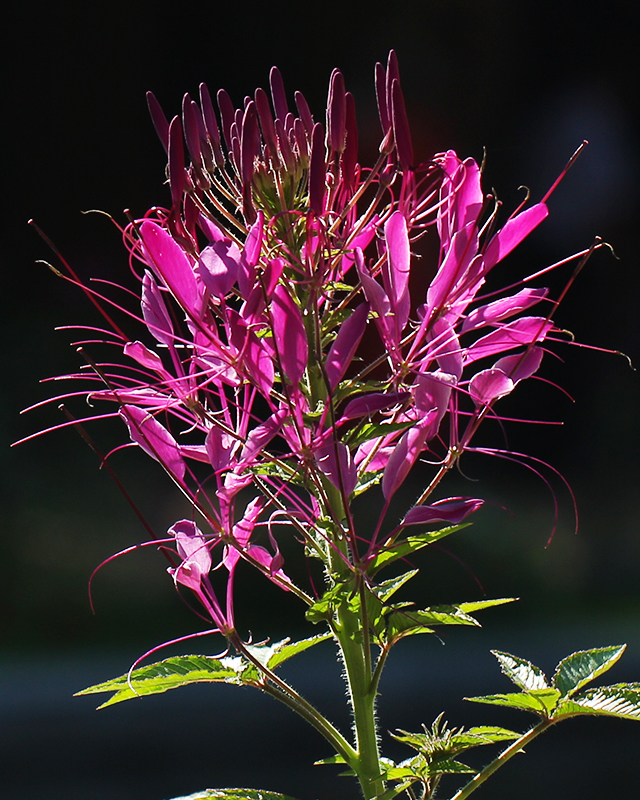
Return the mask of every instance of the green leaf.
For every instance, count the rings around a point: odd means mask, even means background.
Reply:
[[[363,473],[360,477],[357,485],[354,491],[354,496],[357,496],[369,490],[373,486],[380,482],[383,475],[383,470],[378,471],[371,471]]]
[[[377,554],[371,561],[368,567],[369,574],[373,575],[383,567],[400,558],[402,558],[425,547],[470,525],[472,523],[464,523],[462,524],[443,528],[439,530],[420,533],[409,536],[395,543]]]
[[[332,616],[339,605],[345,589],[343,585],[337,584],[328,590],[306,610],[305,616],[307,620],[315,624],[322,621],[328,621]]]
[[[557,667],[553,679],[553,685],[560,692],[562,697],[569,697],[575,692],[608,670],[617,662],[624,652],[626,645],[621,645],[576,652],[561,661]]]
[[[355,429],[354,433],[349,437],[346,443],[351,447],[357,447],[367,441],[396,432],[406,430],[416,424],[413,421],[394,423],[367,423],[362,425]]]
[[[512,693],[466,698],[468,701],[514,708],[529,711],[546,718],[551,716],[557,704],[560,695],[558,691],[553,689],[541,689],[531,691],[527,693]]]
[[[249,789],[229,789],[209,789],[186,796],[174,798],[171,800],[294,800],[293,798],[281,794],[268,791]]]
[[[467,730],[460,733],[456,733],[451,736],[451,744],[456,750],[461,749],[468,749],[479,745],[490,744],[518,739],[522,734],[501,727],[493,726],[478,726]]]
[[[336,754],[336,755],[323,759],[314,762],[314,765],[322,765],[341,764],[345,764],[347,763],[343,756]]]
[[[475,601],[456,604],[459,609],[466,613],[472,613],[476,611],[517,601],[520,598],[499,598],[497,599],[493,599],[481,601]]]
[[[475,773],[476,770],[454,759],[444,759],[430,762],[427,769],[429,775],[439,774],[458,773]]]
[[[99,707],[100,709],[139,696],[163,693],[169,690],[192,683],[219,682],[241,685],[257,685],[261,677],[256,667],[238,657],[227,657],[220,659],[205,656],[189,655],[175,657],[134,670],[130,676],[126,674],[117,678],[87,688],[77,693],[76,696],[107,692],[114,692],[113,696]]]
[[[514,683],[527,693],[533,690],[545,689],[549,688],[546,677],[542,671],[528,661],[506,653],[498,651],[491,651],[494,656],[498,659],[502,672]]]
[[[278,648],[271,658],[267,662],[268,669],[274,669],[282,663],[297,654],[304,651],[317,644],[330,638],[332,634],[329,632],[288,644],[288,638],[277,644]]]
[[[582,714],[591,714],[611,716],[628,719],[640,719],[640,683],[624,683],[591,689],[560,704],[554,717],[571,716]]]
[[[413,569],[398,576],[382,582],[373,587],[374,592],[379,599],[384,602],[388,600],[396,591],[420,571],[416,569]]]

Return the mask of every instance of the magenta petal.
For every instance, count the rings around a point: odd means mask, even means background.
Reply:
[[[353,492],[357,483],[357,470],[352,460],[350,450],[344,443],[329,441],[316,451],[316,461],[320,469],[336,488],[343,489],[347,497]]]
[[[184,480],[186,466],[176,442],[172,435],[152,416],[144,410],[132,405],[125,405],[119,413],[127,425],[131,439],[153,458],[157,460],[173,475],[181,481]]]
[[[387,409],[405,402],[410,396],[410,392],[389,392],[385,393],[374,393],[358,397],[348,403],[342,416],[342,420],[346,421],[363,416],[370,416],[379,411]]]
[[[159,355],[145,346],[142,342],[137,341],[127,343],[123,349],[124,354],[132,358],[140,364],[159,373],[166,379],[171,380],[171,375],[164,367],[161,359]]]
[[[438,371],[419,374],[416,379],[415,400],[416,408],[423,413],[429,413],[435,409],[436,413],[432,420],[427,433],[426,440],[433,438],[437,433],[441,422],[447,411],[451,392],[457,381],[456,376]]]
[[[221,241],[217,241],[204,248],[201,252],[197,268],[197,272],[207,289],[216,297],[225,297],[237,279],[241,257],[240,252],[236,244],[228,239]]]
[[[264,231],[264,213],[258,210],[257,219],[249,230],[245,243],[239,265],[238,276],[238,286],[242,297],[247,299],[255,283],[256,275],[256,267],[259,261],[263,241]]]
[[[481,358],[497,354],[521,345],[525,345],[544,340],[546,336],[553,327],[553,323],[541,317],[522,317],[495,330],[476,341],[464,354],[464,363],[468,364]]]
[[[198,290],[195,276],[190,262],[182,249],[166,231],[155,223],[149,220],[145,220],[140,227],[144,249],[149,265],[163,280],[181,306],[188,312],[195,316],[198,302]]]
[[[216,472],[223,470],[228,468],[230,463],[233,450],[237,442],[232,435],[224,431],[218,427],[214,425],[207,435],[205,441],[205,450],[209,462]]]
[[[407,322],[410,309],[410,299],[408,290],[410,271],[410,246],[406,219],[400,211],[395,211],[386,222],[384,229],[387,248],[387,257],[382,266],[385,288],[394,312],[396,333],[398,340]]]
[[[376,233],[376,225],[378,221],[377,215],[366,225],[365,225],[355,237],[349,242],[349,249],[341,260],[339,273],[341,277],[345,275],[348,270],[355,264],[355,252],[356,248],[360,248],[364,252],[373,239]]]
[[[384,471],[382,482],[382,488],[385,499],[388,501],[404,481],[423,449],[430,429],[430,424],[437,414],[437,409],[433,410],[427,413],[421,422],[405,432],[390,456]]]
[[[341,380],[352,361],[365,331],[369,310],[369,303],[362,303],[341,326],[337,336],[331,347],[326,360],[326,374],[332,391]]]
[[[308,347],[305,329],[300,309],[294,301],[283,284],[279,284],[274,290],[272,298],[272,310],[274,335],[283,374],[281,378],[287,378],[292,385],[297,385],[301,379],[306,369],[308,357]]]
[[[499,369],[491,368],[480,372],[473,376],[469,383],[469,392],[474,402],[477,406],[484,406],[510,393],[513,389],[515,385],[511,378]]]
[[[184,519],[177,522],[168,530],[169,534],[175,538],[178,553],[182,560],[182,564],[174,571],[174,576],[178,582],[193,589],[200,589],[201,579],[207,576],[211,569],[212,561],[207,541],[194,521]]]
[[[497,300],[476,309],[469,313],[462,326],[461,333],[471,331],[489,325],[494,325],[500,321],[524,310],[536,304],[548,294],[548,288],[525,288],[511,296]]]
[[[151,273],[145,270],[142,286],[142,300],[141,305],[144,321],[149,331],[155,339],[169,346],[174,342],[173,326],[165,303],[159,288]]]
[[[282,407],[268,418],[267,420],[259,425],[250,432],[243,447],[237,467],[237,469],[242,469],[255,461],[257,456],[262,450],[274,437],[280,430],[284,421],[287,417],[288,411],[286,407]]]
[[[504,258],[545,219],[548,214],[548,209],[545,203],[539,203],[527,209],[508,221],[498,233],[490,240],[485,252],[484,259],[485,269],[489,269]]]
[[[252,535],[259,516],[263,509],[265,500],[261,497],[255,497],[247,506],[241,520],[234,525],[232,532],[235,543],[228,545],[225,549],[223,557],[223,562],[226,568],[231,572],[240,558],[240,552],[246,548]]]
[[[459,523],[470,514],[476,511],[483,505],[484,501],[480,499],[468,498],[448,498],[427,506],[416,506],[408,511],[401,525],[413,525],[434,522],[443,522],[455,525]]]
[[[512,379],[514,384],[533,375],[538,369],[541,363],[544,353],[543,349],[539,347],[533,347],[522,354],[509,356],[501,358],[494,364],[494,368],[500,369]]]

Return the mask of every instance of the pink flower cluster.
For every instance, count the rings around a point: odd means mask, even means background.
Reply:
[[[126,359],[121,367],[98,363],[86,393],[93,400],[115,403],[134,443],[159,462],[194,506],[194,520],[180,520],[168,531],[176,550],[173,579],[196,593],[219,631],[234,627],[231,588],[223,611],[208,578],[217,545],[231,585],[238,560],[247,561],[284,589],[302,593],[285,574],[274,527],[285,520],[312,550],[332,545],[331,527],[345,536],[351,568],[360,570],[406,526],[442,521],[453,525],[480,506],[481,500],[451,498],[425,505],[442,476],[457,460],[494,404],[540,368],[544,342],[554,328],[549,314],[528,312],[547,297],[547,290],[524,284],[482,297],[486,276],[548,216],[545,203],[532,204],[497,227],[498,204],[483,194],[478,163],[449,151],[415,163],[396,59],[392,51],[387,66],[376,65],[375,84],[381,127],[380,155],[372,169],[360,166],[354,101],[337,69],[331,76],[325,123],[315,121],[299,91],[292,111],[278,69],[270,74],[271,101],[261,88],[237,110],[224,90],[217,93],[217,113],[205,85],[201,85],[199,105],[186,94],[180,116],[168,122],[154,97],[149,95],[150,112],[167,153],[172,209],[154,209],[123,231],[134,269],[141,262],[141,310],[127,312],[146,326],[145,342],[129,340],[116,328],[115,341]],[[419,502],[390,535],[358,533],[350,508],[354,497],[379,482],[383,493],[381,523],[392,498],[425,451],[437,472]],[[412,253],[417,238],[438,236],[439,254],[433,278],[416,302],[410,291],[412,273],[429,271]],[[255,544],[258,529],[267,530],[262,544]],[[246,487],[256,495],[246,504]]]

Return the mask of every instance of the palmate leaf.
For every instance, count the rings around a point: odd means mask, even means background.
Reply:
[[[371,560],[367,570],[370,575],[373,575],[383,567],[400,558],[403,558],[425,547],[470,525],[470,522],[447,527],[434,531],[425,532],[411,535],[391,545],[387,548],[382,550]]]
[[[509,707],[532,712],[547,719],[552,715],[561,694],[555,689],[539,689],[528,692],[499,694],[466,698],[464,699],[473,702]]]
[[[514,600],[514,598],[503,598],[492,600],[431,607],[421,611],[403,610],[395,611],[386,618],[386,640],[395,642],[406,636],[424,633],[433,633],[432,627],[443,625],[463,625],[480,627],[480,623],[467,612],[471,610],[478,610],[503,604]]]
[[[209,789],[186,796],[176,797],[171,800],[295,800],[282,794],[273,792],[253,789],[231,788],[225,789]]]
[[[281,664],[292,657],[327,639],[331,638],[332,634],[329,632],[291,643],[287,639],[283,640],[276,645],[276,649],[267,661],[267,666],[273,670]]]
[[[204,656],[189,655],[174,657],[134,670],[130,676],[126,674],[116,678],[87,688],[77,693],[78,696],[106,692],[114,692],[113,696],[98,707],[100,709],[135,697],[160,693],[189,684],[215,682],[243,685],[258,685],[261,676],[257,668],[239,657],[225,657],[221,659]]]
[[[640,683],[623,683],[614,685],[590,689],[560,704],[554,717],[571,716],[589,714],[612,716],[620,718],[640,720]]]
[[[514,683],[526,692],[528,691],[549,688],[546,677],[541,670],[530,662],[504,652],[496,651],[490,651],[498,660],[503,673]]]
[[[459,733],[454,733],[450,739],[452,747],[458,752],[473,747],[488,744],[498,743],[518,739],[522,734],[497,726],[477,726]]]
[[[575,692],[608,670],[617,662],[624,652],[626,645],[621,645],[576,652],[561,661],[557,667],[553,679],[553,686],[560,691],[562,697],[569,697]]]

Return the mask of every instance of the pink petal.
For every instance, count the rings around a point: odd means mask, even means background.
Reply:
[[[199,589],[202,577],[207,576],[211,569],[212,561],[207,541],[194,521],[184,519],[177,522],[168,530],[169,534],[175,538],[178,552],[183,561],[176,571],[175,576],[178,582],[193,588],[192,583],[196,583]]]
[[[473,376],[469,383],[469,392],[474,402],[477,406],[484,406],[510,393],[513,389],[515,384],[507,375],[499,369],[491,368],[480,372]]]
[[[500,369],[512,379],[514,384],[533,375],[538,369],[541,363],[544,353],[543,349],[539,347],[533,347],[522,354],[503,357],[494,364],[494,368]]]
[[[186,465],[180,453],[179,447],[171,434],[152,416],[144,410],[132,405],[125,405],[119,413],[127,425],[131,439],[136,443],[149,455],[160,462],[173,475],[181,481],[184,480]]]
[[[362,303],[341,326],[328,354],[325,367],[329,384],[332,390],[337,386],[351,363],[365,331],[369,310],[369,303]]]
[[[386,393],[374,393],[358,397],[348,403],[342,416],[342,420],[346,421],[363,416],[371,416],[377,412],[383,410],[396,406],[404,402],[410,397],[410,393],[406,392],[390,392]]]
[[[205,448],[207,459],[217,473],[229,467],[234,447],[237,442],[230,434],[222,430],[218,426],[213,426],[207,435],[205,441]]]
[[[428,506],[416,506],[408,511],[401,525],[411,525],[435,522],[444,522],[455,525],[459,523],[470,514],[476,511],[483,505],[484,501],[480,499],[468,498],[448,498],[436,502]]]
[[[526,288],[509,297],[500,299],[478,308],[469,313],[462,326],[461,334],[488,325],[494,325],[498,322],[530,307],[546,297],[549,289],[543,288]]]
[[[180,305],[188,312],[195,316],[199,298],[199,294],[196,279],[190,262],[183,250],[165,230],[155,223],[149,220],[145,220],[140,227],[144,250],[150,267],[160,276],[171,291]]]
[[[308,359],[308,347],[306,333],[300,309],[289,294],[284,284],[279,284],[273,292],[272,301],[273,331],[283,373],[282,380],[286,377],[293,386],[298,384],[304,374]]]
[[[225,297],[228,293],[237,279],[241,257],[240,252],[236,244],[228,239],[214,242],[202,250],[196,270],[207,289],[216,297]]]
[[[156,282],[151,274],[145,269],[142,290],[142,300],[141,304],[143,317],[149,331],[155,339],[167,345],[174,344],[174,334],[172,322],[164,300]]]
[[[485,269],[489,269],[504,258],[545,219],[548,214],[548,209],[545,203],[538,203],[522,212],[507,222],[490,241],[486,249],[484,257]]]
[[[389,500],[404,481],[423,449],[430,428],[430,424],[437,414],[437,410],[433,409],[416,425],[405,432],[390,456],[384,471],[382,482],[382,488],[385,499]]]
[[[164,367],[163,363],[159,355],[145,346],[142,342],[137,341],[127,343],[123,349],[124,354],[132,358],[138,363],[161,374],[166,380],[171,380],[172,376]]]
[[[237,467],[238,470],[243,469],[247,466],[255,461],[257,456],[275,436],[280,430],[284,421],[288,414],[288,409],[284,406],[273,414],[264,422],[254,428],[249,434],[243,447]]]
[[[353,491],[357,483],[357,469],[352,460],[349,448],[343,443],[329,441],[316,451],[316,461],[320,469],[337,489],[343,488],[347,498]]]
[[[463,363],[468,364],[481,358],[493,355],[518,346],[531,344],[538,341],[543,341],[553,327],[553,323],[542,317],[522,317],[492,332],[481,338],[465,351]]]
[[[360,248],[364,252],[375,236],[378,219],[376,214],[373,219],[368,223],[362,229],[349,243],[349,250],[342,258],[339,273],[340,277],[344,276],[349,269],[355,264],[355,252],[356,248]]]
[[[410,271],[410,246],[406,219],[400,211],[396,211],[386,221],[384,229],[387,248],[387,257],[382,266],[383,277],[385,288],[395,315],[395,327],[398,340],[407,322],[410,309],[410,300],[408,288]]]

